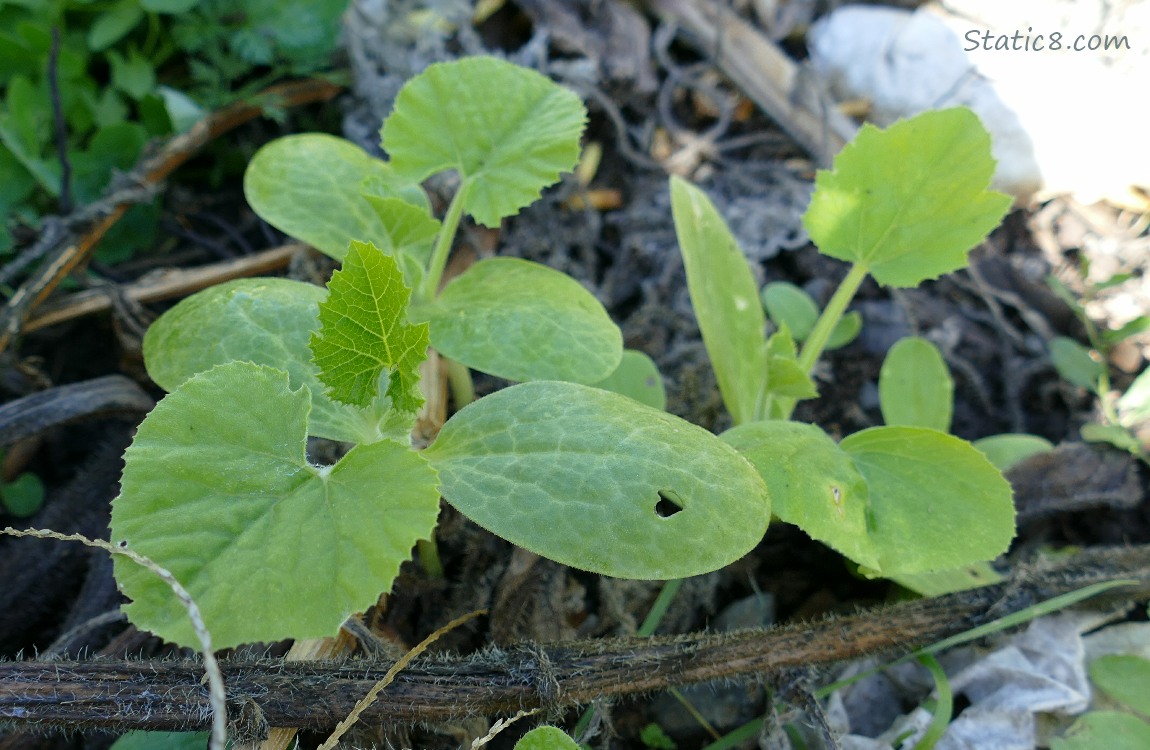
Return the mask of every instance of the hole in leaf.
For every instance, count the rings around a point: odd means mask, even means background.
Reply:
[[[655,506],[655,513],[661,518],[668,518],[683,510],[683,506],[678,502],[678,498],[672,493],[667,491],[659,491],[658,494],[659,499]]]

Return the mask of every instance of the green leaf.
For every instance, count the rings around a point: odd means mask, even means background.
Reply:
[[[1145,716],[1150,716],[1150,692],[1146,691],[1150,683],[1150,660],[1141,657],[1129,655],[1106,655],[1093,660],[1089,666],[1090,679],[1098,688],[1129,708]]]
[[[541,726],[528,731],[515,745],[513,750],[580,750],[580,745],[574,741],[571,737],[559,728],[552,726]]]
[[[230,361],[247,361],[287,370],[293,387],[307,386],[312,395],[313,406],[309,422],[310,435],[337,440],[368,444],[384,438],[406,440],[412,425],[411,415],[393,409],[386,399],[380,399],[364,410],[334,401],[324,391],[308,345],[312,332],[318,327],[319,303],[326,299],[327,291],[314,285],[284,279],[260,278],[229,281],[202,291],[180,302],[155,322],[146,332],[143,344],[145,363],[154,382],[171,392],[195,374]]]
[[[586,121],[586,111],[575,94],[534,71],[490,57],[473,57],[431,65],[403,87],[396,99],[394,110],[382,126],[382,142],[397,172],[417,182],[448,168],[457,170],[463,181],[464,211],[489,228],[538,199],[543,188],[557,181],[560,173],[572,169],[578,159],[580,138]]]
[[[18,518],[28,518],[38,512],[43,505],[44,497],[44,490],[43,483],[37,475],[30,473],[22,473],[9,483],[0,483],[0,504],[7,513]]]
[[[770,394],[793,399],[809,399],[818,397],[818,391],[813,381],[798,363],[796,346],[787,326],[783,324],[767,341],[768,358],[767,380]]]
[[[1098,381],[1105,372],[1105,364],[1093,356],[1090,350],[1069,337],[1059,336],[1051,340],[1048,345],[1051,359],[1060,376],[1073,385],[1094,391],[1098,386]]]
[[[752,462],[765,481],[771,495],[773,512],[781,520],[796,525],[813,538],[826,544],[856,562],[874,570],[881,567],[880,554],[868,530],[869,493],[865,479],[848,456],[818,426],[790,421],[765,421],[736,426],[720,436]]]
[[[1101,332],[1102,341],[1108,345],[1113,346],[1124,340],[1140,334],[1150,329],[1150,316],[1142,315],[1127,322],[1117,329],[1111,330],[1105,330]]]
[[[833,172],[819,171],[815,191],[803,222],[821,253],[866,267],[879,283],[890,286],[909,287],[967,265],[967,252],[995,227],[1010,208],[1010,197],[987,189],[996,164],[990,154],[990,137],[970,109],[955,108],[924,113],[881,130],[868,124],[863,126],[854,141],[843,149],[835,159]]]
[[[288,235],[308,243],[337,260],[343,260],[352,240],[371,242],[380,247],[391,247],[387,228],[373,204],[360,191],[366,179],[378,196],[395,197],[424,208],[428,205],[426,196],[415,182],[397,177],[389,164],[368,154],[351,142],[325,134],[301,134],[278,139],[265,145],[252,157],[244,176],[244,195],[258,215]]]
[[[814,299],[801,288],[788,282],[771,282],[762,288],[761,297],[768,316],[777,326],[786,325],[796,341],[803,341],[810,333],[818,319],[819,311]]]
[[[870,428],[845,438],[840,445],[866,480],[871,507],[871,532],[881,560],[879,575],[938,571],[990,560],[1005,551],[1014,535],[1014,510],[1010,485],[980,451],[961,439],[929,429],[901,426]]]
[[[1054,446],[1050,441],[1035,435],[1009,433],[991,436],[974,441],[973,445],[987,456],[988,460],[1000,470],[1005,471],[1033,455],[1053,450]]]
[[[858,335],[862,326],[862,315],[856,311],[850,311],[841,317],[830,335],[825,350],[831,350],[843,347],[853,341]]]
[[[111,750],[203,750],[208,744],[210,732],[173,732],[133,730],[124,734],[111,746]]]
[[[888,576],[895,582],[907,589],[925,597],[935,597],[957,592],[990,585],[1002,582],[1004,578],[986,561],[954,569],[927,573],[896,575]]]
[[[196,7],[200,2],[200,0],[139,0],[139,5],[149,12],[168,14],[176,14],[185,13]]]
[[[412,312],[412,319],[430,321],[432,346],[444,355],[474,369],[514,381],[553,379],[592,384],[605,378],[617,368],[622,358],[622,334],[597,299],[575,280],[546,266],[520,259],[496,257],[480,261],[450,282],[434,302]]]
[[[398,261],[403,272],[406,285],[414,290],[420,287],[434,241],[441,228],[441,223],[432,216],[426,208],[408,202],[400,198],[378,196],[365,192],[364,197],[377,213],[384,229],[383,240],[387,243],[382,249]]]
[[[319,305],[320,329],[312,334],[310,346],[322,380],[329,389],[328,394],[339,402],[366,407],[379,395],[381,375],[387,377],[386,395],[398,409],[414,413],[424,401],[419,389],[419,366],[427,356],[429,334],[427,324],[408,325],[406,321],[410,289],[405,287],[397,262],[369,243],[353,241],[342,270],[336,272],[329,283],[329,298]]]
[[[138,0],[120,0],[109,7],[101,10],[96,16],[88,30],[87,41],[88,48],[94,52],[106,49],[129,33],[144,18],[145,14]]]
[[[334,466],[316,467],[306,461],[305,448],[310,397],[307,388],[291,390],[287,372],[243,362],[231,362],[194,376],[160,402],[140,426],[132,446],[126,451],[121,494],[112,504],[112,539],[168,568],[197,601],[216,648],[230,648],[242,643],[333,636],[347,616],[370,606],[390,585],[417,540],[429,537],[439,514],[435,472],[421,455],[392,440],[355,447]],[[179,645],[197,643],[184,609],[162,581],[130,561],[117,558],[115,572],[120,588],[133,601],[124,609],[135,624]]]
[[[1094,423],[1087,423],[1080,428],[1080,434],[1084,441],[1095,443],[1106,443],[1119,449],[1138,455],[1142,452],[1142,444],[1135,435],[1125,428],[1119,425],[1106,425]]]
[[[666,395],[663,380],[654,361],[641,351],[625,349],[619,365],[613,373],[603,380],[593,384],[595,387],[624,395],[655,409],[666,410]]]
[[[947,366],[939,350],[928,340],[918,337],[905,337],[896,342],[889,351],[880,370],[879,385],[880,404],[885,424],[892,426],[901,425],[930,428],[943,432],[949,431],[953,413],[954,384]]]
[[[765,317],[747,261],[727,226],[703,191],[675,176],[670,181],[674,221],[686,270],[690,296],[708,354],[713,366],[724,403],[736,424],[752,421],[760,417],[765,404],[768,365],[765,336]]]
[[[105,55],[110,65],[112,82],[113,86],[127,94],[134,99],[139,100],[154,90],[156,83],[156,74],[151,62],[144,57],[135,49],[130,49],[126,58],[113,50],[109,50]]]
[[[1098,750],[1103,747],[1107,750],[1144,750],[1150,746],[1150,724],[1132,715],[1116,712],[1092,711],[1078,718],[1062,738],[1053,738],[1050,743],[1051,750]]]
[[[1150,419],[1150,366],[1141,372],[1119,398],[1116,405],[1120,415],[1123,425],[1129,427]]]
[[[474,402],[450,418],[424,455],[439,472],[444,498],[482,527],[528,550],[570,566],[611,576],[646,579],[680,578],[716,570],[743,556],[760,541],[770,516],[769,493],[755,469],[730,446],[699,427],[618,394],[576,384],[546,381],[513,386]]]

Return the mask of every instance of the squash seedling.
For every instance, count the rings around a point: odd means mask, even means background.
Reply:
[[[122,491],[113,504],[112,538],[166,565],[197,599],[217,645],[331,635],[350,613],[364,609],[389,587],[415,542],[432,534],[441,495],[475,522],[528,549],[572,566],[622,578],[679,578],[717,569],[745,554],[760,540],[770,517],[769,497],[761,476],[733,447],[695,425],[622,395],[589,385],[610,379],[623,361],[622,336],[596,299],[571,278],[537,264],[510,258],[483,259],[437,292],[448,251],[463,213],[492,226],[528,203],[575,162],[585,113],[576,96],[533,72],[487,57],[432,66],[405,85],[381,133],[390,161],[376,160],[349,143],[326,136],[298,136],[271,143],[252,160],[244,185],[252,206],[271,223],[344,262],[326,289],[284,279],[242,279],[205,290],[174,307],[147,332],[144,349],[149,373],[169,394],[144,421],[126,455]],[[523,382],[472,403],[449,419],[430,448],[414,451],[409,436],[422,398],[416,374],[429,346],[469,367]],[[126,565],[115,570],[133,622],[179,644],[192,637],[170,595]],[[443,169],[458,172],[460,183],[441,224],[431,216],[419,181]],[[305,454],[307,436],[344,440],[354,447],[334,466],[313,466]]]
[[[774,513],[858,563],[868,574],[891,577],[951,569],[991,559],[1005,550],[1015,532],[1011,487],[982,451],[946,432],[950,413],[924,416],[919,402],[949,400],[945,366],[911,373],[899,398],[883,401],[897,416],[887,426],[867,429],[836,442],[817,426],[788,421],[797,401],[818,395],[810,371],[833,337],[848,337],[851,325],[843,329],[847,306],[868,274],[885,286],[908,287],[965,266],[969,250],[1000,222],[1011,200],[987,189],[993,170],[988,135],[970,110],[952,109],[925,113],[881,131],[869,125],[836,158],[833,171],[820,171],[804,223],[821,253],[853,264],[825,309],[812,324],[793,293],[767,288],[764,301],[783,321],[769,339],[765,334],[765,317],[749,267],[724,221],[701,190],[672,177],[672,205],[693,304],[724,400],[737,426],[721,435],[756,465],[771,492]],[[800,321],[801,353],[787,321]]]

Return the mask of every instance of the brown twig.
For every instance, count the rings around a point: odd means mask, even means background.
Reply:
[[[901,604],[809,624],[723,634],[594,640],[553,644],[525,644],[464,657],[421,659],[405,669],[364,714],[363,720],[406,723],[450,721],[469,715],[507,714],[536,707],[552,710],[589,702],[599,697],[633,695],[691,683],[835,663],[867,655],[908,651],[966,631],[1055,596],[1108,580],[1131,579],[1138,584],[1121,591],[1126,600],[1150,596],[1150,546],[1089,550],[1069,559],[1019,570],[1004,583],[942,597]],[[207,727],[208,705],[200,664],[182,661],[0,662],[0,720],[19,723],[35,722],[77,730],[96,728],[199,729]],[[232,706],[255,706],[258,717],[270,724],[330,731],[387,672],[390,664],[376,661],[294,662],[266,660],[222,663]]]
[[[330,100],[342,89],[337,85],[317,78],[271,86],[251,102],[239,102],[209,115],[186,132],[170,139],[158,153],[142,162],[129,176],[129,180],[141,185],[152,186],[157,185],[204,146],[224,133],[256,117],[268,106],[285,107]],[[106,208],[78,239],[71,231],[65,232],[49,251],[37,271],[20,287],[0,313],[0,351],[4,350],[18,333],[32,310],[43,302],[61,280],[85,262],[98,242],[129,208],[131,201],[112,196]]]

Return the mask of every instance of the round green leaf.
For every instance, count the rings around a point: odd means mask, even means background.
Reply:
[[[1140,750],[1150,747],[1150,724],[1133,715],[1106,711],[1093,711],[1080,716],[1066,733],[1064,737],[1053,739],[1050,744],[1051,750]]]
[[[828,435],[815,425],[785,421],[763,421],[736,426],[720,436],[751,461],[765,481],[771,495],[773,511],[778,518],[799,527],[813,538],[824,543],[858,563],[872,569],[880,569],[881,562],[868,529],[869,498],[866,482],[851,460]]]
[[[329,398],[309,349],[310,334],[318,327],[319,304],[329,296],[326,289],[302,282],[275,278],[255,278],[227,281],[186,298],[159,318],[146,332],[143,344],[145,362],[151,379],[170,392],[195,374],[230,361],[246,361],[287,370],[293,387],[307,386],[313,397],[308,429],[313,436],[351,442],[372,442],[382,438],[403,439],[410,430],[411,422],[391,424],[393,415],[382,400],[362,409]]]
[[[818,318],[819,310],[814,300],[801,288],[788,282],[773,282],[766,285],[761,292],[761,297],[768,316],[777,325],[786,324],[795,340],[801,342],[809,335]]]
[[[371,242],[384,249],[391,249],[387,225],[362,191],[365,180],[376,196],[401,198],[408,203],[427,208],[427,198],[417,184],[397,177],[388,163],[371,156],[349,141],[326,134],[300,134],[277,139],[264,146],[252,157],[244,176],[244,192],[249,203],[259,216],[287,234],[311,245],[333,258],[343,261],[351,240]]]
[[[966,107],[925,112],[881,131],[867,123],[835,159],[833,172],[820,171],[816,178],[816,189],[803,222],[821,253],[865,266],[880,284],[905,288],[965,266],[967,253],[999,223],[1011,205],[1010,197],[987,189],[996,164],[990,155],[990,137],[976,115]]]
[[[618,394],[576,384],[547,381],[516,385],[474,402],[450,418],[424,455],[439,472],[444,497],[471,520],[517,545],[572,567],[623,578],[662,579],[685,577],[716,570],[743,556],[760,541],[770,516],[769,492],[754,468],[730,446],[699,427]]]
[[[621,332],[596,298],[575,280],[546,266],[516,258],[492,258],[480,261],[450,282],[435,302],[412,315],[430,321],[432,346],[444,355],[477,370],[515,381],[552,379],[595,384],[612,373],[620,363],[623,349]]]
[[[540,726],[526,733],[514,746],[514,750],[580,750],[580,745],[573,740],[567,733],[554,726]]]
[[[464,210],[481,224],[491,227],[538,199],[543,188],[557,181],[560,173],[572,169],[578,158],[580,137],[586,121],[586,111],[575,94],[534,71],[491,57],[473,57],[431,65],[402,88],[382,129],[382,142],[397,172],[416,181],[449,168],[457,170],[463,180]]]
[[[1091,681],[1101,690],[1133,710],[1150,717],[1150,694],[1147,690],[1150,685],[1150,660],[1132,655],[1105,655],[1090,663],[1089,672]]]
[[[332,636],[349,614],[369,607],[389,586],[417,540],[429,537],[439,512],[435,473],[421,455],[392,440],[357,446],[334,466],[316,467],[306,461],[305,448],[310,397],[307,388],[291,390],[287,372],[243,362],[231,362],[194,376],[160,402],[141,425],[126,455],[120,496],[112,503],[112,543],[125,545],[171,571],[197,601],[216,648],[226,648],[249,642]],[[153,573],[117,556],[115,571],[121,589],[132,601],[125,610],[135,624],[173,642],[187,646],[197,642],[182,605]]]
[[[880,404],[885,424],[892,426],[900,425],[923,427],[948,432],[952,421],[954,384],[947,366],[939,350],[928,340],[918,337],[905,337],[892,346],[883,363],[879,379]]]
[[[1033,455],[1053,450],[1054,446],[1050,441],[1038,436],[1023,434],[1006,433],[982,438],[973,442],[974,446],[985,454],[992,464],[1004,472],[1016,464]]]
[[[1006,550],[1014,534],[1014,510],[1010,485],[982,453],[964,440],[936,431],[917,427],[878,427],[855,433],[839,443],[867,482],[871,507],[870,527],[881,561],[879,574],[931,572],[992,559]]]
[[[644,353],[636,350],[626,349],[623,353],[621,362],[614,372],[605,379],[594,384],[596,387],[624,395],[634,399],[639,402],[660,410],[666,410],[666,395],[663,380],[654,361]]]

